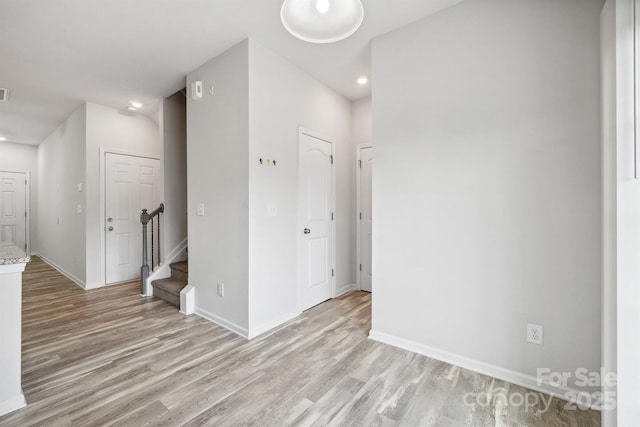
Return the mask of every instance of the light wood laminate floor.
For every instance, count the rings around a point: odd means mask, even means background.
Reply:
[[[495,397],[489,406],[464,404],[465,393],[504,389],[510,395],[528,390],[460,368],[366,339],[370,326],[370,293],[353,292],[318,306],[270,334],[248,341],[197,316],[186,317],[161,300],[140,298],[137,284],[126,284],[89,291],[82,290],[36,257],[24,273],[23,316],[23,387],[29,406],[0,418],[0,426],[141,426],[145,425],[274,426],[297,425],[378,426],[600,426],[598,411],[563,411],[564,402],[554,399],[548,412],[511,405]]]

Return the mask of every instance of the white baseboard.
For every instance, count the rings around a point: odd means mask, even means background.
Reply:
[[[0,402],[0,416],[4,415],[27,406],[27,403],[24,395],[21,391],[20,395]]]
[[[78,278],[61,267],[51,260],[41,254],[37,252],[33,252],[33,254],[39,257],[48,264],[69,279],[82,288],[86,290],[95,288],[97,287],[89,287],[82,281]],[[97,286],[100,287],[102,286]]]
[[[583,391],[567,387],[563,387],[548,383],[542,383],[540,386],[536,377],[463,356],[392,335],[371,330],[368,335],[370,339],[410,351],[447,363],[480,373],[495,378],[553,396],[566,401],[569,400],[566,396],[576,396]],[[592,406],[590,409],[601,410],[600,407]]]
[[[266,322],[255,328],[250,328],[247,338],[251,339],[263,334],[297,317],[303,313],[298,309],[285,314],[274,319],[272,321]]]
[[[353,284],[350,284],[336,290],[335,298],[336,296],[336,298],[341,296],[353,290],[355,290],[357,289],[357,285]]]
[[[247,329],[236,324],[223,318],[213,314],[203,309],[196,307],[194,313],[199,316],[235,333],[240,336],[248,339],[248,331]]]

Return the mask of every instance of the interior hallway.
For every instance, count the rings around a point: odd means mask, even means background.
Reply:
[[[563,411],[566,402],[554,399],[547,412],[500,404],[506,399],[494,399],[490,405],[464,405],[465,393],[504,389],[511,396],[528,390],[497,380],[367,339],[370,323],[371,297],[369,293],[353,292],[315,307],[271,333],[248,341],[195,315],[186,317],[161,300],[140,298],[137,283],[84,291],[36,257],[27,267],[23,280],[23,388],[29,406],[0,418],[0,426],[54,425],[58,426],[231,425],[280,426],[284,425],[423,426],[600,426],[599,411]]]

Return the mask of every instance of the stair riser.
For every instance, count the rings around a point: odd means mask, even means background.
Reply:
[[[175,295],[158,288],[154,289],[154,296],[163,300],[174,306],[179,307],[180,307],[180,297],[179,295]]]
[[[171,277],[180,280],[188,281],[188,273],[183,272],[178,270],[172,269],[171,272]]]

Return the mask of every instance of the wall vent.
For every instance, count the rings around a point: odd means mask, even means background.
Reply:
[[[8,101],[9,99],[9,89],[4,88],[0,88],[0,101]]]

